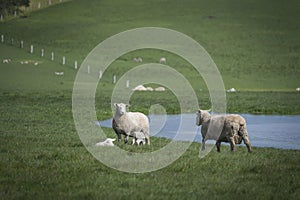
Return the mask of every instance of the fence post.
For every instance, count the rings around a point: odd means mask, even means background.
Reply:
[[[1,13],[1,17],[0,18],[2,22],[3,20],[3,15]]]
[[[90,74],[90,65],[88,65],[87,71],[88,69],[88,74]]]
[[[11,45],[14,45],[14,40],[15,39],[11,38]]]
[[[77,61],[75,61],[74,66],[75,69],[77,69],[78,65]]]
[[[31,45],[30,48],[30,53],[32,54],[34,50],[33,47],[33,45]]]
[[[4,35],[2,33],[1,38],[1,42],[4,43]]]
[[[38,5],[38,9],[42,8],[41,7],[41,3],[39,1]]]
[[[129,85],[130,83],[128,79],[126,82],[126,88],[129,88]]]
[[[113,74],[113,84],[115,84],[117,79],[115,74],[114,76]]]
[[[52,3],[52,1],[50,0],[48,0],[48,4],[51,5]]]
[[[66,61],[66,59],[64,55],[62,58],[62,65],[65,65]]]
[[[20,48],[24,48],[24,43],[22,39],[20,42]]]
[[[51,60],[54,61],[54,52],[52,50],[51,55]]]
[[[41,49],[41,57],[44,57],[44,49]]]

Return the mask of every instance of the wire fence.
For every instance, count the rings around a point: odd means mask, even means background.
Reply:
[[[29,54],[32,55],[39,57],[41,59],[50,61],[55,63],[69,68],[73,68],[75,70],[79,69],[80,65],[80,59],[75,59],[71,57],[73,56],[68,57],[58,50],[47,49],[43,47],[40,46],[42,45],[33,44],[24,40],[20,39],[16,39],[14,38],[0,33],[0,45],[10,46],[16,48],[23,50]],[[93,70],[92,66],[89,65],[84,67],[86,67],[86,73],[92,75],[101,79],[103,75],[103,71],[97,71]],[[113,84],[116,84],[117,80],[117,78],[116,74],[113,74],[111,80]],[[2,58],[3,63],[9,62],[13,59],[9,58]],[[63,73],[57,73],[55,72],[56,75],[63,75]],[[126,84],[127,89],[129,86],[129,80]],[[22,61],[21,64],[25,64]]]

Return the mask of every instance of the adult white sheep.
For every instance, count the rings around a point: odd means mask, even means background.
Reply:
[[[135,144],[136,139],[140,139],[139,136],[144,136],[145,139],[147,144],[150,145],[149,128],[149,121],[147,117],[147,116],[142,113],[138,112],[127,112],[126,109],[127,105],[123,103],[116,103],[118,104],[114,104],[116,108],[116,111],[114,117],[113,116],[112,126],[114,130],[118,136],[118,140],[120,143],[121,139],[121,134],[125,135],[124,142],[127,143],[128,141],[129,136],[133,137],[133,141],[132,144]]]
[[[246,121],[242,116],[238,115],[231,114],[227,115],[215,115],[211,116],[209,112],[204,110],[198,110],[196,120],[196,125],[198,126],[202,125],[201,129],[202,139],[202,150],[205,150],[205,142],[212,139],[216,141],[217,151],[220,152],[220,148],[221,142],[230,142],[231,151],[234,151],[235,144],[240,144],[243,140],[248,149],[248,153],[252,151],[250,143],[246,126]],[[210,134],[207,134],[210,124],[213,125],[212,130],[217,126],[222,128],[221,135],[213,131],[210,131]]]

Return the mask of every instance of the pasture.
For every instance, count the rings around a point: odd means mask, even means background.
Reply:
[[[148,26],[164,27],[179,31],[193,38],[205,48],[215,62],[221,73],[226,89],[234,87],[239,92],[226,94],[228,112],[235,113],[276,114],[300,114],[300,93],[294,90],[300,86],[300,50],[298,1],[294,0],[287,3],[267,0],[259,1],[199,1],[195,0],[181,1],[151,1],[91,0],[86,1],[72,0],[43,9],[27,13],[27,18],[14,18],[0,23],[0,34],[5,35],[5,42],[0,44],[0,193],[3,199],[152,199],[235,199],[242,197],[246,199],[297,199],[300,193],[300,168],[299,151],[268,148],[254,148],[252,154],[248,154],[244,145],[238,147],[234,153],[230,152],[228,146],[224,146],[221,153],[217,153],[215,149],[202,159],[198,158],[200,143],[193,143],[183,156],[166,168],[153,172],[142,174],[128,174],[111,169],[98,161],[85,149],[78,136],[74,124],[72,113],[72,88],[77,71],[73,66],[75,59],[81,64],[86,56],[96,45],[110,36],[132,28]],[[160,57],[166,57],[169,65],[181,73],[189,80],[197,95],[200,107],[204,109],[211,107],[209,93],[203,80],[185,60],[168,52],[149,49],[131,52],[118,58],[103,75],[96,94],[96,108],[98,120],[102,120],[112,117],[110,98],[114,87],[111,80],[113,74],[120,76],[138,64],[132,61],[133,57],[141,56],[144,62],[157,62]],[[131,110],[148,113],[151,105],[160,103],[169,114],[180,113],[180,106],[171,90],[161,93],[137,92],[130,98]],[[166,139],[151,137],[151,146],[133,147],[122,143],[117,145],[121,148],[130,152],[147,152],[156,150],[170,142]],[[112,129],[104,129],[108,137],[116,137]],[[30,54],[29,50],[31,43],[35,48],[34,54]],[[66,57],[66,65],[61,64],[62,55]],[[24,40],[24,49],[19,48],[20,40]],[[51,51],[55,51],[55,60],[51,61]],[[1,63],[6,58],[12,59],[10,63]],[[45,56],[41,58],[40,51],[45,48]],[[64,72],[64,76],[57,76],[54,72]],[[10,38],[14,38],[14,44],[10,45]]]

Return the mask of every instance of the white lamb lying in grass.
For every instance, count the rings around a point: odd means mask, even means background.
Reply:
[[[107,138],[105,141],[96,143],[96,146],[114,146],[113,142],[117,139]]]
[[[118,136],[118,140],[120,143],[121,139],[121,134],[125,135],[124,142],[127,143],[128,141],[129,136],[133,137],[133,143],[131,144],[135,144],[136,140],[138,140],[138,144],[145,139],[145,144],[146,142],[149,146],[150,144],[149,129],[149,121],[147,117],[147,116],[142,113],[138,112],[126,112],[126,107],[129,106],[123,103],[118,103],[120,104],[114,104],[116,108],[116,111],[112,122],[112,126],[114,130]]]
[[[251,147],[246,126],[246,121],[242,116],[238,115],[228,114],[230,115],[213,115],[211,116],[209,112],[204,110],[200,110],[197,112],[196,125],[198,126],[202,125],[201,129],[202,139],[202,150],[205,150],[205,142],[211,139],[216,141],[217,151],[220,152],[220,148],[221,142],[229,142],[231,147],[231,151],[234,151],[235,144],[240,144],[243,140],[248,149],[248,152],[252,152]],[[223,127],[220,135],[214,132],[207,134],[211,122],[213,127],[210,128],[216,128],[216,126]]]

